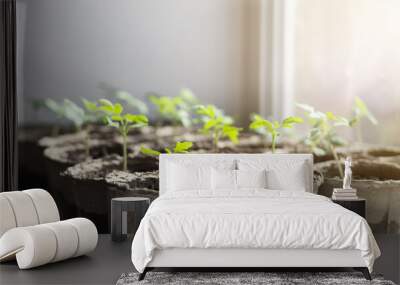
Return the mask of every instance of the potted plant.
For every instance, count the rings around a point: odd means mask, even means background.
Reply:
[[[139,113],[140,114],[148,114],[149,112],[148,106],[147,106],[145,102],[137,98],[128,92],[123,90],[116,90],[113,94],[116,100],[124,102],[127,109],[130,109],[130,111]]]
[[[289,129],[293,128],[293,125],[298,124],[303,122],[303,118],[291,116],[286,118],[281,122],[275,121],[272,122],[264,118],[257,114],[254,114],[252,120],[251,124],[249,126],[250,129],[260,132],[266,136],[271,135],[271,149],[272,153],[275,153],[277,140],[279,136],[281,136],[283,129]]]
[[[352,117],[349,121],[349,125],[355,130],[356,137],[358,142],[358,145],[352,147],[347,151],[354,153],[358,156],[368,159],[375,160],[377,159],[383,162],[390,162],[395,163],[400,165],[400,148],[395,146],[370,145],[365,143],[364,144],[361,123],[366,120],[373,126],[378,126],[378,121],[373,114],[369,109],[366,103],[359,97],[355,97]]]
[[[340,177],[343,177],[343,171],[339,156],[337,151],[337,147],[346,145],[346,141],[337,134],[336,127],[349,127],[349,122],[345,117],[335,115],[331,112],[323,112],[316,110],[311,106],[304,104],[297,104],[297,106],[305,111],[309,123],[311,127],[307,137],[304,142],[312,151],[317,157],[328,154],[332,155],[335,161]]]
[[[155,93],[148,94],[148,99],[153,105],[158,115],[158,120],[156,123],[157,130],[156,131],[157,135],[165,137],[172,136],[181,135],[189,131],[192,126],[192,113],[194,106],[199,103],[197,99],[190,89],[182,89],[178,95],[173,97],[159,95]]]
[[[213,105],[198,105],[196,108],[196,112],[200,117],[200,121],[202,125],[200,132],[206,135],[208,135],[212,143],[212,149],[215,153],[219,151],[219,143],[220,139],[225,138],[229,139],[232,143],[237,144],[239,140],[238,139],[239,134],[242,129],[237,127],[233,125],[234,121],[231,117],[224,115],[222,111]]]
[[[147,189],[144,187],[141,189],[125,189],[120,180],[133,175],[139,180],[145,176],[134,174],[137,172],[150,172],[158,169],[158,162],[156,158],[142,157],[128,153],[130,149],[128,145],[128,134],[132,130],[146,126],[148,122],[147,116],[141,114],[133,114],[124,112],[124,107],[119,103],[113,103],[106,99],[100,99],[96,105],[96,109],[103,114],[103,118],[106,125],[117,130],[121,138],[121,150],[117,153],[81,162],[68,168],[63,172],[63,176],[68,180],[68,184],[70,188],[74,189],[75,200],[79,210],[79,214],[93,219],[102,232],[109,232],[108,221],[110,199],[115,196],[133,195],[154,197],[157,192],[153,189]],[[146,178],[142,185],[146,185],[151,181],[152,177],[148,179]],[[121,157],[118,153],[122,153]]]
[[[97,109],[104,112],[104,119],[108,126],[116,128],[119,132],[122,138],[122,143],[123,163],[122,170],[127,171],[128,154],[127,151],[127,142],[128,132],[133,129],[142,127],[148,125],[148,120],[146,116],[142,114],[133,114],[127,113],[123,114],[123,108],[121,104],[117,103],[114,104],[109,101],[110,100],[104,99],[99,100],[100,105]]]
[[[158,170],[144,171],[134,171],[126,172],[116,169],[115,169],[105,175],[105,180],[109,186],[113,189],[113,195],[118,196],[123,196],[130,195],[130,193],[134,193],[137,195],[148,197],[152,199],[156,198],[158,196],[159,184],[159,174]],[[163,151],[168,154],[175,153],[187,153],[192,146],[192,142],[178,142],[172,147],[166,147]],[[153,159],[157,159],[161,152],[157,150],[146,147],[142,145],[140,149],[142,154],[146,156],[149,156]]]
[[[359,143],[363,143],[363,137],[361,123],[363,119],[368,119],[368,121],[374,125],[377,125],[378,123],[377,119],[375,117],[369,109],[366,104],[360,97],[356,96],[355,98],[353,110],[353,115],[349,122],[350,127],[351,127],[355,128],[356,132],[356,136]]]
[[[101,156],[111,148],[111,142],[99,139],[90,138],[90,124],[96,121],[96,114],[92,107],[93,103],[87,100],[83,100],[85,108],[82,108],[70,100],[66,99],[61,104],[48,99],[48,104],[52,105],[59,115],[73,123],[75,130],[75,135],[63,135],[56,137],[42,138],[40,142],[42,146],[49,145],[43,152],[45,159],[45,166],[48,179],[48,189],[53,195],[59,206],[61,214],[64,218],[68,218],[76,216],[76,211],[75,202],[71,193],[71,189],[64,187],[64,178],[59,174],[70,166],[93,157],[95,158]]]
[[[337,135],[336,127],[352,127],[355,123],[343,117],[334,115],[330,112],[324,113],[316,110],[311,106],[300,104],[299,107],[306,111],[307,116],[311,125],[310,131],[306,139],[306,143],[318,157],[322,155],[331,154],[334,159],[315,163],[314,166],[315,170],[323,175],[323,181],[318,190],[319,194],[331,197],[333,189],[342,187],[343,171],[342,172],[343,164],[341,158],[350,154],[353,158],[353,172],[352,187],[356,188],[358,196],[367,199],[367,220],[375,232],[396,233],[400,233],[400,168],[398,165],[373,159],[364,152],[345,147],[347,144],[342,138]],[[342,147],[339,151],[337,147]]]

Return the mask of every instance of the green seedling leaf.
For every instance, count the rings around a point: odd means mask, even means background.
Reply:
[[[324,113],[319,111],[315,111],[311,113],[310,112],[309,117],[312,119],[320,120],[324,120],[327,119],[327,115]]]
[[[192,146],[192,142],[177,142],[173,150],[173,151],[168,147],[167,147],[164,149],[167,154],[178,153],[187,153],[188,151]],[[161,154],[161,152],[148,148],[141,146],[140,150],[143,154],[156,156],[160,154]]]
[[[191,107],[188,103],[184,101],[184,99],[178,96],[174,97],[151,95],[149,97],[150,102],[155,105],[160,116],[165,119],[172,122],[177,122],[185,126],[189,126],[191,124],[190,115]]]
[[[215,114],[216,112],[215,107],[212,105],[208,105],[206,106],[202,105],[198,105],[196,108],[196,112],[197,114],[206,116],[210,118],[214,118],[216,114]]]
[[[190,115],[190,113],[185,110],[178,110],[177,115],[179,118],[181,122],[184,127],[190,127],[192,123]]]
[[[114,114],[114,107],[112,106],[101,106],[97,109],[99,110],[109,114]]]
[[[306,104],[296,104],[296,106],[300,108],[309,113],[313,113],[314,111],[314,107],[311,106]]]
[[[82,101],[86,110],[90,112],[96,112],[98,109],[96,102],[93,102],[88,100],[84,98],[82,98]]]
[[[119,128],[119,124],[118,123],[113,121],[111,117],[106,116],[105,118],[104,116],[104,120],[107,125],[111,127]]]
[[[214,119],[212,119],[208,120],[204,125],[203,128],[204,130],[208,130],[210,129],[218,124],[218,120]]]
[[[178,96],[179,97],[172,97],[171,99],[175,106],[176,104],[177,106],[183,104],[184,102],[184,100]]]
[[[114,93],[114,96],[119,100],[121,100],[127,103],[127,105],[139,111],[139,113],[146,114],[148,113],[148,108],[146,104],[142,101],[132,95],[128,92],[127,91],[119,90]]]
[[[350,121],[346,118],[339,116],[334,124],[336,126],[351,126],[351,125]]]
[[[326,115],[327,119],[334,121],[338,120],[337,119],[337,117],[331,112],[326,112]]]
[[[155,156],[157,156],[161,154],[161,152],[148,148],[146,148],[142,146],[140,148],[140,152],[146,155]]]
[[[113,107],[113,106],[112,102],[106,99],[100,99],[99,102],[101,105],[106,106]]]
[[[253,117],[253,121],[250,125],[249,128],[252,129],[257,130],[255,129],[265,128],[268,132],[272,133],[274,130],[274,124],[267,120],[263,118],[259,115],[254,115]]]
[[[295,124],[303,122],[302,118],[293,116],[285,118],[282,122],[276,121],[271,122],[271,121],[265,119],[259,115],[255,114],[254,113],[251,124],[250,123],[249,128],[257,131],[260,132],[262,131],[264,134],[268,134],[271,136],[272,146],[272,152],[274,152],[277,138],[281,135],[280,130],[283,128],[292,128],[294,123]]]
[[[85,121],[85,113],[83,109],[73,102],[67,99],[65,99],[63,103],[64,114],[64,117],[73,122],[76,127],[79,128],[82,126]]]
[[[255,130],[266,127],[269,125],[271,127],[268,129],[272,129],[272,124],[270,124],[270,123],[263,120],[261,121],[253,121],[249,126],[249,128]]]
[[[124,117],[128,122],[133,123],[147,124],[148,123],[148,119],[145,115],[141,115],[125,114]]]
[[[363,117],[367,117],[372,124],[377,125],[378,123],[377,119],[374,116],[369,110],[367,106],[364,102],[360,97],[355,97],[355,106],[354,110],[356,114],[356,117],[359,117],[360,119]]]
[[[316,153],[314,154],[318,156],[322,156],[326,155],[326,151],[324,149],[317,147],[313,147],[313,152]]]
[[[116,103],[113,108],[113,112],[118,115],[122,113],[123,109],[122,105],[120,103]]]
[[[196,97],[193,92],[189,89],[188,88],[184,88],[180,91],[179,96],[186,104],[193,105],[198,104],[198,101]]]
[[[298,124],[303,122],[303,119],[299,117],[290,116],[290,117],[285,118],[282,122],[282,127],[285,128],[292,128],[293,126],[293,124]]]
[[[222,130],[223,135],[228,137],[233,143],[238,143],[238,138],[239,132],[243,129],[228,125],[224,125],[226,126],[223,126],[223,132]]]
[[[364,114],[369,112],[369,111],[366,105],[360,97],[356,96],[355,99],[355,103],[356,107],[359,112]]]
[[[184,141],[186,142],[177,142],[174,148],[174,153],[187,153],[189,149],[193,146],[193,144],[192,142],[188,142]]]
[[[65,116],[64,115],[64,109],[62,105],[62,104],[57,103],[55,100],[51,99],[45,99],[44,102],[43,102],[46,107],[58,116],[61,117]]]
[[[118,121],[118,122],[123,120],[123,117],[119,115],[112,115],[111,118],[112,121]]]
[[[310,131],[309,137],[311,141],[316,142],[314,141],[318,141],[318,140],[321,136],[321,130],[318,128],[312,128]]]
[[[343,146],[347,144],[346,140],[345,140],[337,135],[336,134],[332,134],[330,138],[331,144],[335,145],[336,146]]]
[[[219,109],[213,105],[197,105],[195,108],[197,114],[201,116],[199,122],[203,123],[202,129],[199,131],[204,134],[209,134],[213,142],[214,148],[216,151],[218,147],[218,142],[220,138],[226,137],[234,143],[238,143],[238,136],[241,129],[233,126],[234,121],[233,118],[224,115],[222,110]]]

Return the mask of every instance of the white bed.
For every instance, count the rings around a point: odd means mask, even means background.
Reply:
[[[137,270],[142,273],[140,279],[144,278],[145,272],[154,267],[351,267],[361,269],[366,277],[370,278],[374,260],[381,254],[366,220],[332,202],[328,198],[313,194],[312,156],[306,154],[179,154],[177,155],[160,155],[160,197],[154,201],[143,219],[134,238],[132,246],[132,261]],[[208,184],[210,166],[212,174]],[[231,175],[235,185],[229,182]]]

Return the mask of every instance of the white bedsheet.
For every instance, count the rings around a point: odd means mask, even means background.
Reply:
[[[222,191],[219,197],[203,195],[199,196],[196,191],[190,192],[165,194],[154,201],[143,219],[134,238],[132,246],[132,261],[136,269],[141,273],[151,260],[155,249],[176,248],[243,248],[338,249],[359,249],[367,266],[372,273],[373,262],[380,255],[380,251],[365,219],[354,213],[341,207],[322,196],[304,192],[248,189],[224,194]]]

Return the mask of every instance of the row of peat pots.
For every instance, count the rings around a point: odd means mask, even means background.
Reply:
[[[129,148],[128,171],[122,171],[122,145],[118,134],[106,127],[92,128],[89,142],[85,142],[83,133],[65,134],[50,137],[51,131],[22,130],[19,143],[20,153],[20,188],[40,187],[48,189],[55,199],[63,218],[80,216],[89,218],[95,223],[101,233],[109,233],[110,210],[110,202],[113,197],[134,196],[156,198],[158,194],[158,157],[141,155],[139,150],[142,145],[158,150],[162,150],[178,141],[193,141],[192,152],[199,153],[212,152],[213,146],[206,137],[179,127],[145,128],[129,136]],[[358,190],[358,196],[367,199],[367,219],[374,232],[400,233],[400,148],[378,147],[366,147],[360,148],[338,150],[341,156],[351,155],[353,159],[353,181],[352,186]],[[340,187],[342,183],[337,171],[336,162],[327,157],[315,157],[314,182],[314,189],[318,189],[319,194],[330,197],[333,188]],[[233,145],[227,141],[222,141],[218,152],[231,153],[265,153],[271,151],[259,135],[246,133],[242,135],[238,145]],[[302,153],[305,148],[294,143],[286,142],[278,146],[278,152],[289,153]],[[132,218],[128,212],[128,222]]]
[[[367,199],[366,208],[367,219],[373,231],[379,233],[400,233],[400,150],[396,150],[398,151],[397,157],[378,157],[374,156],[370,157],[366,156],[353,159],[353,164],[352,168],[353,174],[352,187],[357,189],[357,196]],[[318,194],[330,197],[332,193],[332,188],[342,188],[342,179],[339,178],[339,174],[337,169],[337,165],[335,161],[328,161],[315,164],[315,170],[321,172],[324,180],[318,190]]]

